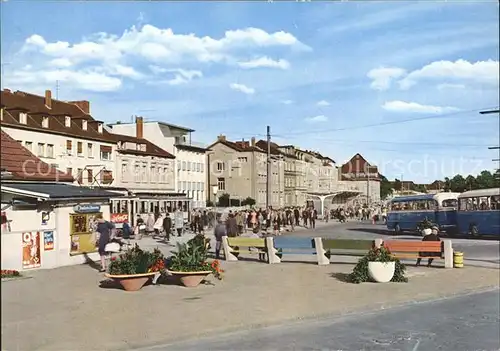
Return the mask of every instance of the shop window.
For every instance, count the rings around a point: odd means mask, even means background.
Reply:
[[[88,214],[70,214],[70,239],[71,244],[70,255],[88,253],[97,251],[97,239],[94,234],[97,227],[97,219],[98,215],[103,215],[100,213],[92,213]]]

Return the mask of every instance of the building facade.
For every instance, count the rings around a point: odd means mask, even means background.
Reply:
[[[348,186],[353,185],[359,192],[357,199],[360,203],[367,203],[380,202],[380,176],[378,172],[378,167],[370,164],[358,153],[351,158],[348,162],[342,165],[339,176],[344,184]]]
[[[193,129],[182,127],[167,123],[152,121],[144,121],[142,117],[136,117],[135,123],[117,123],[108,125],[112,133],[119,135],[136,136],[139,134],[169,153],[175,156],[176,160],[173,164],[173,190],[177,193],[183,193],[192,200],[192,206],[195,208],[202,208],[206,206],[207,195],[206,174],[206,148],[193,144],[191,138]]]

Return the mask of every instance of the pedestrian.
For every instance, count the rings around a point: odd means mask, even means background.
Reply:
[[[154,232],[155,219],[153,213],[150,213],[146,221],[146,235],[152,235]]]
[[[106,249],[105,251],[106,246],[111,240],[111,231],[116,227],[112,223],[103,219],[102,214],[99,213],[96,217],[98,221],[96,230],[99,234],[98,245],[98,252],[100,256],[101,266],[100,272],[106,272]]]
[[[430,267],[434,259],[433,257],[440,257],[442,253],[436,252],[419,252],[419,256],[422,256],[417,259],[416,266],[420,266],[421,261],[422,257],[427,258],[428,258],[428,262],[427,267]],[[431,228],[431,234],[428,234],[423,237],[422,241],[441,241],[438,235],[439,231],[439,229],[436,225]]]
[[[130,245],[130,238],[133,233],[132,229],[129,223],[128,224],[128,220],[124,220],[123,224],[122,225],[122,231],[123,239],[126,240],[128,245]]]
[[[183,212],[179,209],[178,208],[175,212],[175,219],[174,217],[176,232],[177,230],[177,236],[180,237],[182,236],[184,224],[184,216]]]
[[[238,226],[236,220],[236,219],[233,214],[234,213],[229,213],[228,218],[226,222],[226,226],[227,234],[228,237],[236,237],[238,233]]]
[[[163,229],[165,233],[165,239],[167,243],[170,241],[170,236],[172,228],[172,220],[170,217],[168,211],[163,219],[163,224],[162,222]]]
[[[226,227],[222,221],[220,217],[217,218],[217,223],[214,228],[214,234],[216,241],[215,253],[215,257],[216,259],[220,259],[220,251],[222,243],[222,237],[227,236],[227,232]]]

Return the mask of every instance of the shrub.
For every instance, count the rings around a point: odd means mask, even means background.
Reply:
[[[135,246],[129,249],[117,258],[112,258],[109,268],[109,273],[113,275],[123,275],[140,274],[154,272],[160,272],[164,270],[165,264],[165,257],[159,249],[155,249],[151,252],[142,250],[136,243]]]
[[[20,277],[21,275],[19,271],[15,270],[1,270],[1,278],[11,278]]]
[[[407,282],[408,280],[405,274],[406,270],[406,266],[398,259],[391,255],[390,251],[382,245],[380,248],[375,248],[370,250],[365,256],[360,259],[349,276],[349,281],[357,284],[369,281],[368,266],[368,262],[395,262],[395,272],[391,282]]]

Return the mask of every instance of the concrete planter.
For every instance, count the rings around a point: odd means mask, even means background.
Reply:
[[[170,271],[166,271],[170,274],[179,278],[181,283],[186,287],[195,287],[199,285],[208,275],[212,273],[212,271],[187,272]]]
[[[368,262],[368,273],[370,277],[373,281],[381,283],[385,283],[390,282],[394,275],[395,271],[395,262]]]
[[[105,274],[105,276],[118,282],[123,287],[125,291],[138,291],[146,284],[148,280],[155,276],[158,272],[152,272],[148,273],[128,275],[119,275]]]

